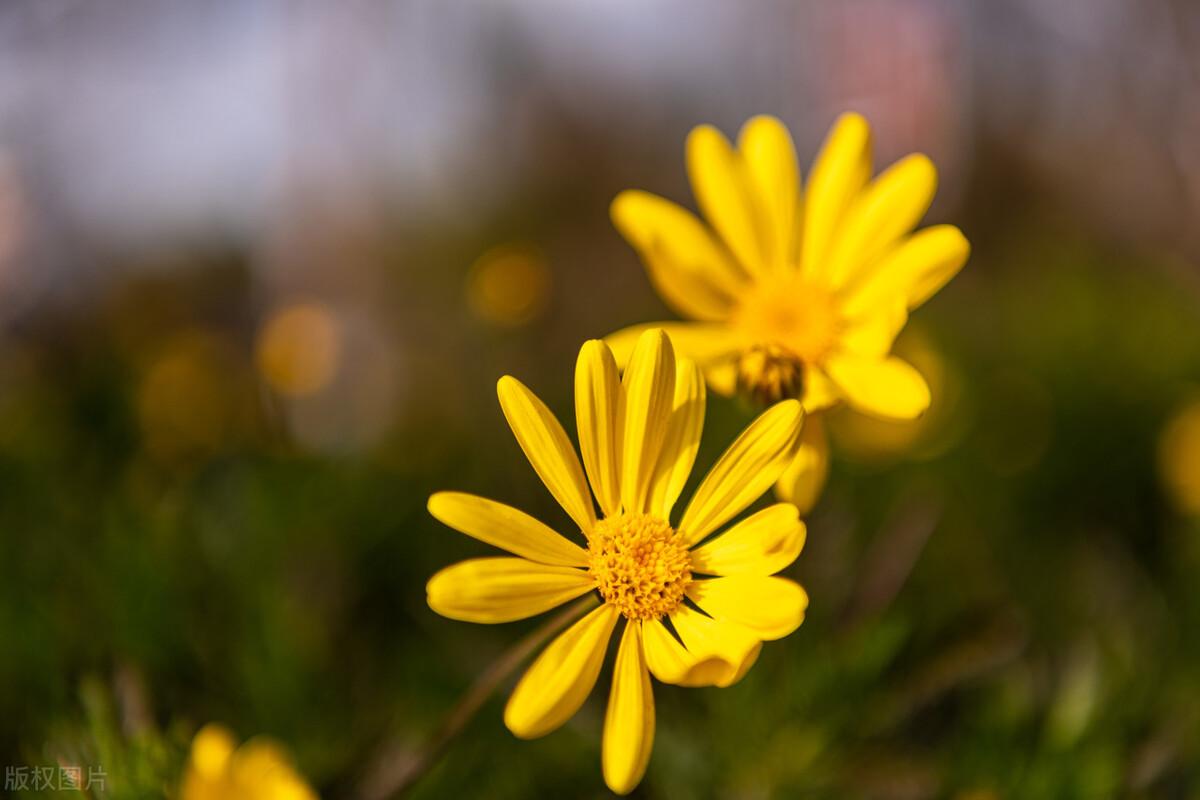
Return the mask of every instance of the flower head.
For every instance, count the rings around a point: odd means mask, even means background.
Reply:
[[[445,492],[430,497],[430,513],[449,526],[514,555],[467,560],[439,572],[427,583],[428,603],[440,615],[473,622],[498,623],[532,616],[591,592],[601,601],[556,638],[527,669],[506,706],[505,723],[514,734],[527,739],[543,735],[564,724],[583,704],[597,679],[612,634],[622,625],[604,730],[602,764],[606,783],[619,794],[633,790],[646,770],[655,731],[650,674],[665,682],[691,686],[728,686],[741,678],[757,657],[763,641],[784,637],[802,623],[808,599],[797,583],[774,575],[798,557],[806,533],[795,506],[780,503],[761,510],[713,536],[769,489],[795,457],[804,413],[796,399],[776,403],[753,422],[714,465],[675,524],[671,513],[691,471],[704,425],[705,387],[699,370],[690,360],[676,360],[669,337],[655,329],[640,336],[622,378],[610,349],[600,341],[588,341],[580,351],[575,378],[576,415],[582,464],[558,420],[533,393],[513,377],[501,378],[497,389],[505,417],[535,471],[581,532],[583,545],[514,508],[473,495]]]
[[[774,117],[755,116],[740,131],[736,149],[712,126],[699,126],[687,138],[687,166],[696,201],[708,224],[672,202],[642,191],[623,191],[612,204],[613,223],[642,256],[653,283],[666,303],[692,323],[657,323],[625,329],[607,338],[621,364],[644,328],[667,329],[680,353],[700,364],[710,388],[722,394],[743,393],[765,403],[796,397],[810,413],[844,402],[856,410],[882,418],[913,419],[931,404],[927,383],[915,369],[890,351],[910,312],[941,288],[964,264],[970,247],[957,227],[939,225],[912,232],[933,199],[937,172],[927,157],[917,154],[904,158],[872,180],[870,128],[861,115],[845,113],[833,127],[802,190],[794,146],[786,128]],[[809,426],[800,458],[777,487],[782,498],[798,500],[824,472],[826,442],[818,426]]]
[[[179,795],[182,800],[317,800],[317,796],[295,770],[289,757],[279,745],[264,739],[252,739],[239,747],[230,732],[222,726],[211,724],[201,729],[194,738]]]

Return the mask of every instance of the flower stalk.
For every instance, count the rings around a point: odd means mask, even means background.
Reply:
[[[403,754],[390,753],[362,782],[358,796],[363,800],[383,800],[403,797],[440,761],[451,743],[463,732],[479,710],[502,683],[552,637],[598,603],[595,595],[591,594],[568,607],[531,632],[503,653],[480,674],[445,717],[437,729],[417,751]]]

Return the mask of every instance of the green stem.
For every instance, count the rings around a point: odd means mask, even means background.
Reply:
[[[589,595],[550,619],[506,651],[482,672],[462,696],[427,742],[415,754],[403,759],[389,759],[363,783],[359,796],[365,800],[378,800],[402,797],[439,762],[450,744],[458,737],[482,706],[502,682],[549,639],[596,604],[596,597]]]

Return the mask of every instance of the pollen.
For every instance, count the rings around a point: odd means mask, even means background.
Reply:
[[[598,589],[605,602],[615,607],[628,619],[651,620],[660,618],[678,607],[691,580],[691,563],[688,551],[676,532],[665,520],[645,514],[621,514],[600,521],[592,531],[589,544],[589,570],[596,580]]]

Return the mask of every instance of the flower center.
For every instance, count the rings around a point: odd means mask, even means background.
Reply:
[[[756,341],[774,344],[790,352],[799,360],[810,363],[820,361],[836,342],[842,326],[842,322],[836,297],[822,285],[799,278],[763,281],[742,301],[736,313],[736,320],[740,327]]]
[[[600,520],[592,532],[589,543],[589,570],[596,580],[598,590],[606,602],[616,607],[626,618],[645,620],[657,619],[673,611],[680,603],[691,580],[691,563],[688,551],[673,528],[664,520],[647,515],[626,513]]]
[[[739,387],[761,402],[770,403],[787,398],[799,398],[803,392],[803,365],[822,361],[837,342],[842,326],[842,320],[835,296],[823,286],[800,278],[764,281],[743,299],[734,317],[735,323],[755,345],[743,352],[738,363]]]
[[[739,393],[749,396],[762,405],[770,405],[785,399],[797,399],[803,397],[804,385],[803,362],[786,349],[774,344],[752,346],[741,353],[737,366],[737,385]]]

